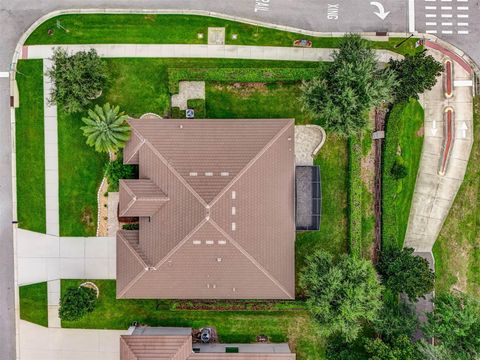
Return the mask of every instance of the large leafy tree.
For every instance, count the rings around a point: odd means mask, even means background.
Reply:
[[[403,60],[399,60],[391,59],[389,63],[389,68],[396,74],[397,84],[395,87],[395,100],[398,102],[403,102],[408,101],[409,98],[418,98],[418,94],[420,94],[427,90],[429,90],[436,84],[438,76],[442,73],[443,69],[442,64],[434,59],[431,55],[427,55],[425,51],[421,51],[412,55],[407,54]]]
[[[443,293],[435,298],[435,308],[433,313],[428,314],[428,320],[423,328],[425,335],[431,337],[435,338],[436,343],[440,346],[440,353],[444,354],[445,359],[461,360],[476,359],[480,356],[480,301],[472,296],[461,293]]]
[[[95,150],[99,152],[115,152],[119,149],[124,147],[130,136],[130,128],[126,121],[129,116],[119,112],[119,106],[112,107],[108,102],[101,107],[96,105],[94,110],[88,110],[88,117],[83,117],[82,120],[85,124],[85,126],[81,127],[85,136],[88,137],[86,141],[88,145],[95,147]]]
[[[379,106],[384,102],[388,104],[392,99],[392,90],[395,84],[395,74],[388,69],[379,69],[375,53],[366,40],[357,35],[347,35],[339,46],[339,50],[333,53],[333,62],[322,78],[316,78],[303,84],[301,100],[304,108],[316,118],[318,123],[328,130],[347,136],[354,135],[368,126],[368,114],[372,107]]]
[[[85,110],[92,102],[92,100],[99,96],[105,87],[107,79],[107,70],[105,64],[93,48],[88,52],[82,51],[69,55],[64,49],[56,48],[52,56],[53,65],[47,73],[54,85],[50,97],[50,101],[61,106],[63,110],[70,113]]]
[[[433,290],[435,277],[433,272],[430,268],[427,260],[419,256],[413,254],[414,250],[411,248],[405,248],[401,249],[387,249],[381,252],[377,268],[382,278],[384,285],[397,293],[405,293],[412,302]]]
[[[355,340],[361,330],[363,322],[373,320],[381,306],[381,297],[382,287],[379,282],[374,268],[371,262],[342,255],[338,262],[334,262],[330,254],[322,251],[318,251],[307,257],[306,266],[300,276],[300,284],[308,298],[306,303],[309,310],[319,325],[319,330],[326,335],[337,334],[349,341]]]

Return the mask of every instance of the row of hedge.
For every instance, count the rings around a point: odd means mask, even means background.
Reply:
[[[362,210],[363,186],[361,174],[362,142],[360,136],[353,136],[349,138],[348,145],[349,158],[348,169],[348,231],[349,251],[352,256],[360,258],[362,254]]]
[[[205,81],[228,82],[279,82],[308,80],[321,75],[322,67],[316,68],[168,68],[168,85],[171,95],[179,92],[179,81]]]

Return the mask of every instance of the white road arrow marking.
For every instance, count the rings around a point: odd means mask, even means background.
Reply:
[[[436,120],[433,120],[431,131],[432,136],[435,136],[437,132]]]
[[[385,12],[384,6],[381,3],[377,2],[370,2],[370,5],[375,6],[378,8],[378,12],[374,12],[374,14],[378,16],[381,20],[385,20],[385,18],[389,15],[390,11]]]
[[[459,127],[460,131],[461,129],[462,138],[466,138],[466,132],[468,129],[467,125],[466,124],[464,120]]]

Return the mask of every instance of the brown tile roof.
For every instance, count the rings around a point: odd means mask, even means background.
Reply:
[[[296,353],[249,353],[245,352],[241,353],[214,353],[216,352],[194,353],[192,350],[192,336],[178,335],[171,336],[163,335],[122,335],[120,338],[120,360],[161,360],[165,359],[172,360],[296,360]]]
[[[120,190],[120,210],[140,217],[140,229],[137,236],[119,230],[117,237],[117,297],[125,298],[294,298],[294,246],[295,232],[294,209],[294,122],[288,119],[222,120],[177,120],[131,119],[132,137],[125,149],[124,158],[126,163],[138,163],[140,180],[123,181]],[[145,200],[151,195],[158,200],[149,202]],[[136,193],[145,195],[133,199]]]
[[[120,338],[120,360],[161,360],[165,359],[172,360],[186,360],[192,352],[192,345],[191,336],[151,336],[144,336],[138,335],[134,336],[122,335]]]
[[[122,179],[124,180],[120,180],[120,196],[122,196],[120,203],[122,205],[119,210],[121,217],[146,217],[154,215],[169,199],[167,195],[152,181],[148,179],[130,180]]]

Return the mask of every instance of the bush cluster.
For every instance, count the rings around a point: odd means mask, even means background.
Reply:
[[[72,321],[80,319],[88,313],[93,311],[95,308],[97,300],[97,295],[95,290],[90,288],[84,287],[71,287],[66,290],[65,294],[61,296],[60,302],[59,317],[63,320]]]
[[[105,165],[104,171],[107,178],[109,187],[108,188],[108,192],[117,192],[119,189],[119,179],[133,179],[138,177],[138,167],[134,165],[127,165],[123,164],[123,159],[121,155],[115,160],[107,162]]]
[[[179,81],[205,81],[228,82],[266,82],[295,81],[308,80],[321,75],[323,69],[319,68],[168,68],[168,83],[170,94],[178,93],[179,89],[178,85]]]

